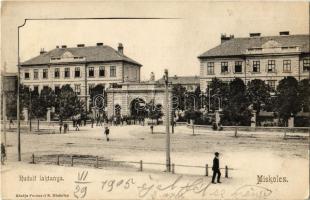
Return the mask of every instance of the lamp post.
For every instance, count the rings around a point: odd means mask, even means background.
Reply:
[[[19,26],[18,25],[18,30],[17,35],[18,33],[17,44],[17,66],[18,70],[17,79],[17,123],[18,145],[17,144],[18,152],[18,161],[21,161],[21,145],[20,128],[20,28],[24,26],[26,23],[26,19],[25,19],[23,24]]]
[[[32,130],[32,121],[31,123],[32,119],[31,121],[32,117],[32,93],[31,89],[29,89],[30,95],[29,110],[28,108],[29,116],[29,125],[30,133]]]
[[[201,108],[204,108],[204,98],[205,96],[203,90],[200,95],[201,99]]]
[[[165,73],[164,77],[165,83],[165,95],[166,113],[166,171],[169,172],[170,172],[171,161],[170,158],[170,140],[169,123],[170,123],[169,116],[169,101],[168,84],[168,71],[169,70],[165,69]]]
[[[211,108],[211,93],[212,89],[209,88],[208,91],[209,102],[207,103],[209,103],[208,112],[210,112]]]

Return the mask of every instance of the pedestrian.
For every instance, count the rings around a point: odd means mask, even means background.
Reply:
[[[76,122],[75,118],[72,118],[72,124],[74,128],[76,126]]]
[[[94,118],[92,116],[91,121],[91,128],[93,128],[94,122]]]
[[[151,132],[152,135],[153,133],[153,127],[154,129],[153,125],[150,126]]]
[[[110,131],[108,127],[105,127],[105,130],[106,140],[109,141],[109,133]]]
[[[9,129],[11,129],[11,125],[14,125],[12,118],[10,118]]]
[[[221,183],[220,180],[221,175],[219,163],[219,153],[217,152],[215,152],[215,156],[213,160],[213,164],[212,168],[213,172],[212,181],[213,184],[217,184],[215,182],[215,178],[217,174],[217,183]]]
[[[68,130],[68,124],[66,123],[64,123],[64,132],[65,134]]]
[[[63,123],[61,119],[59,125],[59,127],[60,135],[62,131],[62,129]]]
[[[75,130],[78,131],[79,131],[79,123],[76,123]]]
[[[6,151],[5,146],[2,142],[1,145],[1,164],[3,165],[6,158]]]

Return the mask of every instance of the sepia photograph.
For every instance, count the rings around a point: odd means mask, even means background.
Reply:
[[[310,3],[306,1],[127,1],[73,1],[69,0],[53,1],[8,1],[1,1],[1,165],[0,198],[4,200],[178,200],[263,199],[272,200],[309,199],[310,177],[309,171],[310,127]]]

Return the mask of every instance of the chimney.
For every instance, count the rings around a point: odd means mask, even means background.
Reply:
[[[118,52],[121,54],[123,54],[123,47],[122,43],[119,43],[118,48]]]
[[[249,36],[252,37],[260,37],[261,35],[261,33],[249,33]]]
[[[67,48],[67,46],[66,45],[62,45],[61,48]]]
[[[103,46],[103,43],[96,43],[96,46]]]
[[[279,35],[282,36],[289,35],[289,31],[283,31],[279,32]]]
[[[77,44],[77,47],[85,47],[85,44]]]
[[[234,38],[234,35],[225,36],[227,35],[225,34],[221,34],[221,44],[229,40]]]
[[[46,52],[43,47],[42,49],[41,47],[40,51],[40,55],[46,53]]]

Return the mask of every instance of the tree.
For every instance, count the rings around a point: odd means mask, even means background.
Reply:
[[[58,108],[58,109],[56,112],[58,113],[61,120],[66,119],[68,119],[75,115],[80,114],[82,114],[84,111],[84,102],[80,100],[76,93],[73,90],[70,86],[69,84],[62,86],[60,93],[57,100]]]
[[[158,122],[158,121],[163,115],[162,110],[162,106],[158,104],[156,105],[155,105],[153,100],[150,101],[150,102],[146,104],[146,109],[148,112],[148,118],[155,120]]]
[[[33,117],[34,115],[37,119],[45,117],[47,112],[47,109],[50,108],[54,107],[56,103],[56,96],[53,90],[49,87],[44,87],[39,94],[35,91],[30,91],[31,95],[31,108],[29,104],[29,112],[30,110]]]
[[[265,105],[269,104],[271,96],[270,95],[271,89],[263,80],[257,79],[253,79],[255,80],[250,81],[247,86],[247,96],[250,102],[253,106],[253,110],[255,110],[257,114],[258,115],[260,111]]]
[[[209,110],[216,110],[220,107],[218,99],[221,99],[221,103],[224,107],[227,103],[229,91],[229,84],[225,82],[224,82],[217,78],[213,78],[209,86],[208,85],[208,90],[206,91],[208,95],[210,94],[210,97],[208,96],[208,100],[210,99],[210,102],[207,102],[211,105],[210,106]]]
[[[243,81],[239,78],[235,78],[234,80],[230,82],[229,86],[228,99],[227,103],[224,105],[223,110],[223,116],[221,120],[223,124],[228,125],[248,125],[250,124],[251,114],[249,107],[250,104],[246,95],[246,87]]]
[[[186,88],[180,84],[176,84],[174,85],[173,85],[172,89],[172,93],[173,97],[172,95],[173,108],[176,109],[184,110],[185,108],[185,98]]]
[[[287,121],[291,116],[295,116],[301,109],[301,103],[298,97],[298,84],[297,80],[293,77],[289,76],[290,77],[286,77],[280,81],[278,86],[277,89],[277,104],[275,105],[276,111],[277,111],[280,118],[283,119],[287,125]]]
[[[91,101],[90,106],[92,107],[96,105],[98,108],[102,108],[106,106],[107,104],[106,105],[107,99],[104,97],[106,97],[106,93],[104,89],[105,89],[103,85],[101,84],[96,85],[94,88],[93,87],[90,91],[90,97]],[[101,99],[102,96],[104,98],[104,102],[100,101],[96,101],[96,99],[99,100]],[[96,98],[99,96],[101,96],[100,98]],[[95,100],[96,102],[96,103],[94,102]]]
[[[310,110],[310,90],[309,79],[304,79],[300,81],[298,85],[298,97],[300,101],[302,110],[305,112],[309,112]]]

